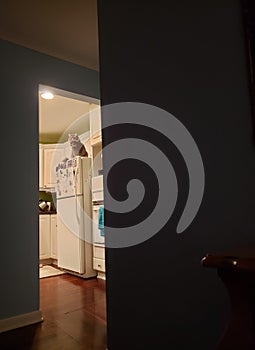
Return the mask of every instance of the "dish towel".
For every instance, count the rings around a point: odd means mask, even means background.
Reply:
[[[99,209],[98,220],[98,228],[100,231],[100,236],[104,236],[104,207],[102,206],[101,205]]]

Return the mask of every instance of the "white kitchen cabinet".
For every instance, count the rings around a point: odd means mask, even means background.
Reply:
[[[99,176],[92,177],[92,200],[95,201],[104,201],[103,183],[103,175],[99,175]]]
[[[105,272],[105,260],[97,258],[94,258],[93,261],[93,268],[96,270],[101,272]]]
[[[51,188],[56,186],[56,167],[59,162],[62,161],[65,156],[63,147],[58,145],[45,145],[44,148],[44,152],[43,159],[44,157],[43,166],[43,177],[44,187]]]
[[[101,117],[100,106],[92,104],[90,106],[90,136],[91,136],[90,140],[91,146],[92,146],[100,142],[101,142],[102,138],[101,127]]]
[[[86,150],[88,153],[88,157],[92,158],[92,149],[90,139],[88,140],[84,143]]]
[[[51,250],[50,243],[50,232],[51,228],[50,215],[39,215],[39,247],[40,255],[39,253],[40,259],[46,259],[50,258]]]
[[[40,255],[39,253],[40,260],[45,259],[57,259],[57,215],[55,214],[43,214],[39,215],[39,249]]]
[[[98,273],[97,277],[102,279],[106,279],[105,272],[106,271],[105,264],[105,247],[101,245],[93,245],[93,267]]]
[[[102,155],[102,142],[101,142],[91,147],[92,149],[92,160],[93,164],[92,169],[92,200],[95,201],[102,201],[104,200],[103,189],[103,175],[101,175],[101,171],[103,170]]]
[[[50,229],[51,233],[51,258],[56,259],[57,259],[57,216],[56,214],[54,215],[50,215],[51,217],[51,227]]]
[[[94,257],[96,258],[105,260],[105,248],[104,246],[94,245],[93,248]]]
[[[42,188],[44,186],[43,177],[44,161],[43,163],[44,157],[44,152],[43,145],[40,144],[39,147],[39,188]]]
[[[96,144],[91,147],[91,155],[93,163],[92,176],[94,177],[100,175],[100,170],[101,172],[103,167],[102,150],[102,143],[100,140],[100,142]]]
[[[68,141],[63,143],[53,144],[39,144],[39,188],[42,190],[49,188],[54,191],[56,184],[56,167],[59,162],[63,161],[63,159],[71,157],[71,149],[70,145]],[[80,135],[80,139],[84,144],[89,155],[91,157],[90,135],[89,131]]]

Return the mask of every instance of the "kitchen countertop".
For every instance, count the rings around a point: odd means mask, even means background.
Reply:
[[[57,212],[55,211],[39,211],[39,215],[44,215],[57,214]]]

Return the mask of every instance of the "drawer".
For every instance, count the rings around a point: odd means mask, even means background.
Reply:
[[[105,260],[96,258],[93,258],[93,266],[94,270],[99,270],[97,271],[105,272]]]
[[[103,247],[94,246],[93,248],[94,254],[93,253],[94,258],[105,259],[105,248]]]
[[[92,191],[92,200],[95,201],[104,201],[104,195],[103,190],[99,191]]]
[[[104,191],[103,190],[103,175],[99,175],[99,176],[92,177],[92,192]]]

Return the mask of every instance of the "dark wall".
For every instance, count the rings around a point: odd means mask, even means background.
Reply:
[[[0,246],[1,282],[0,319],[33,311],[39,309],[38,256],[38,84],[43,84],[93,97],[99,98],[99,85],[98,72],[81,67],[1,40],[0,44],[1,60],[1,101],[0,105],[1,115],[1,136],[0,140],[2,165],[1,166],[1,223]]]
[[[108,333],[109,349],[214,349],[229,315],[229,303],[227,293],[215,270],[201,268],[200,259],[207,253],[255,245],[254,222],[255,198],[255,150],[253,143],[245,48],[240,6],[238,0],[181,1],[177,0],[165,1],[99,0],[100,58],[100,83],[102,104],[127,101],[147,103],[162,108],[171,113],[183,123],[196,141],[203,159],[205,171],[205,191],[203,201],[197,216],[187,230],[180,235],[176,234],[176,226],[187,191],[187,174],[182,161],[173,161],[178,179],[180,200],[175,213],[165,227],[155,236],[142,244],[128,248],[107,250]],[[104,131],[104,145],[120,137],[132,137],[132,129],[119,129]],[[113,192],[122,174],[115,171],[108,180]],[[152,142],[168,153],[168,144],[164,144],[160,136],[153,135]],[[121,225],[122,219],[106,215],[105,221],[108,226]],[[122,172],[135,175],[136,170],[130,161]],[[134,129],[134,137],[148,138],[147,131]],[[124,185],[116,191],[117,195],[126,190]],[[139,170],[146,177],[147,167]],[[103,123],[110,117],[106,112]],[[147,191],[155,191],[154,184]],[[173,159],[178,158],[173,150]],[[109,161],[104,157],[105,165]]]

